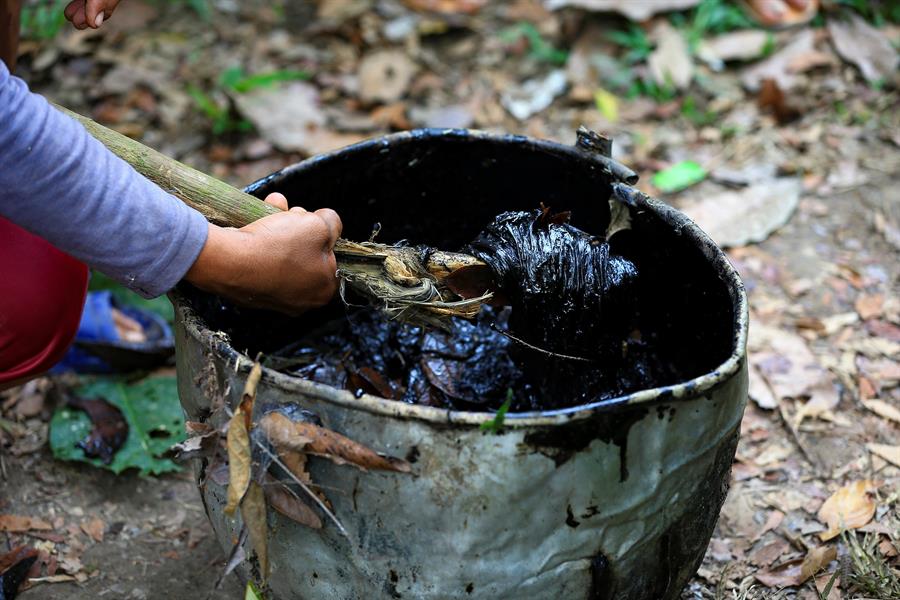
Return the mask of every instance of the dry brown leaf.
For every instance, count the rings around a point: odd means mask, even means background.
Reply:
[[[775,327],[764,325],[758,325],[751,329],[749,344],[752,350],[750,360],[769,384],[777,398],[796,398],[806,396],[813,387],[831,379],[827,371],[822,368],[810,350],[805,340],[797,334]]]
[[[663,20],[654,33],[658,45],[646,60],[650,72],[657,84],[661,86],[668,86],[672,85],[681,90],[685,89],[691,84],[694,68],[688,45],[681,33]]]
[[[52,530],[51,524],[46,521],[37,518],[15,515],[0,515],[0,531],[18,533],[22,533],[34,530],[41,531]]]
[[[900,423],[900,410],[890,404],[881,400],[873,399],[871,400],[862,400],[862,404],[871,411],[881,417],[895,422],[896,423]]]
[[[818,513],[818,519],[827,525],[829,529],[819,534],[823,542],[838,536],[843,529],[856,529],[865,525],[873,518],[876,507],[875,499],[869,494],[878,488],[877,483],[871,480],[858,480],[839,489],[824,502]]]
[[[831,411],[839,405],[840,397],[838,389],[831,381],[823,381],[818,384],[809,390],[810,398],[798,410],[794,418],[794,427],[797,428],[806,416],[812,418],[833,416]]]
[[[769,42],[769,34],[765,31],[754,29],[746,29],[723,34],[707,39],[701,40],[697,52],[703,59],[719,66],[722,62],[738,60],[746,61],[756,58],[764,52],[766,46]]]
[[[683,10],[690,8],[699,4],[700,0],[565,0],[545,0],[545,4],[548,9],[553,10],[568,6],[577,7],[592,11],[605,12],[615,11],[636,22],[644,21],[656,13]]]
[[[884,294],[862,294],[857,299],[854,306],[861,319],[866,320],[880,316],[882,313],[884,302]]]
[[[358,76],[359,80],[359,94],[361,99],[366,102],[377,102],[390,103],[395,102],[404,96],[407,92],[418,67],[407,55],[405,51],[395,50],[382,50],[368,53],[359,64]]]
[[[766,79],[774,79],[782,91],[786,92],[792,89],[798,80],[797,74],[790,71],[790,65],[798,60],[798,57],[814,52],[815,34],[811,29],[805,29],[795,33],[791,38],[791,42],[786,47],[772,55],[765,60],[745,69],[741,76],[741,82],[749,90],[756,91],[760,88],[762,81]]]
[[[793,560],[771,569],[762,570],[754,574],[755,578],[768,587],[779,588],[799,586],[810,578],[836,558],[836,548],[822,546],[810,550],[805,558]]]
[[[261,376],[261,364],[255,363],[248,376],[240,405],[230,420],[227,436],[227,447],[229,463],[229,480],[227,502],[224,512],[229,515],[233,515],[247,491],[251,478],[251,450],[249,432],[253,404],[256,392],[256,387]]]
[[[410,473],[411,465],[404,460],[387,456],[382,456],[364,446],[330,430],[308,423],[291,421],[287,416],[272,411],[259,420],[258,426],[265,434],[270,441],[279,451],[292,450],[327,458],[338,464],[351,464],[363,470],[374,469]]]
[[[848,14],[846,21],[828,19],[827,26],[834,46],[840,56],[858,67],[867,81],[872,82],[883,80],[889,81],[895,77],[900,57],[887,36],[880,30],[867,23],[864,19],[854,14]]]
[[[277,482],[273,481],[265,487],[265,494],[268,504],[274,509],[283,515],[301,524],[314,529],[321,529],[322,525],[322,521],[310,506],[309,506],[298,497],[290,492]]]
[[[248,530],[249,539],[254,550],[256,552],[262,578],[265,582],[268,576],[268,569],[267,536],[268,538],[266,503],[265,495],[262,486],[255,482],[251,482],[241,505],[241,515],[244,523]]]
[[[748,393],[750,398],[762,409],[771,410],[778,406],[778,401],[775,397],[771,389],[759,372],[756,367],[751,365],[749,369],[749,388]]]
[[[795,586],[800,584],[801,566],[804,560],[796,559],[772,568],[757,571],[754,575],[755,578],[766,586],[774,588],[781,588]]]
[[[790,544],[781,538],[777,538],[776,540],[763,546],[749,555],[749,561],[753,564],[760,567],[767,567],[773,563],[790,550]]]
[[[837,548],[829,546],[820,546],[810,550],[801,565],[801,583],[812,577],[827,566],[831,561],[835,560],[837,553]]]
[[[487,0],[404,0],[404,4],[416,11],[435,12],[445,14],[473,14],[479,11],[483,6],[487,4]]]
[[[869,443],[865,446],[869,451],[887,461],[900,468],[900,446],[896,445],[890,445],[873,443]]]
[[[773,232],[788,222],[797,207],[802,186],[800,180],[796,178],[784,177],[771,180],[762,185],[753,185],[738,191],[726,191],[707,195],[700,199],[688,203],[683,207],[684,211],[692,220],[722,247],[740,247],[752,242],[762,242]]]
[[[106,525],[102,519],[95,517],[88,521],[84,522],[80,526],[83,532],[90,537],[96,542],[99,543],[103,541]]]

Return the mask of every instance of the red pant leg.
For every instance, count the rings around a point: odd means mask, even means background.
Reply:
[[[77,332],[86,295],[88,278],[87,266],[59,250],[47,242],[0,217],[0,384],[16,381],[46,371],[61,359]]]

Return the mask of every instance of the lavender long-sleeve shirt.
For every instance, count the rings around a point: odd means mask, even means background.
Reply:
[[[0,216],[47,240],[60,249],[147,297],[160,295],[175,285],[193,264],[206,240],[207,224],[203,216],[144,178],[88,134],[79,123],[55,110],[41,96],[30,93],[22,79],[11,76],[4,63],[0,60]]]

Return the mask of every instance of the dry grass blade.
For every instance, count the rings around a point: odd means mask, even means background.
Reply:
[[[276,448],[294,450],[330,459],[337,464],[350,464],[363,470],[372,469],[407,473],[411,472],[411,465],[404,460],[393,457],[383,456],[352,440],[330,430],[308,423],[291,421],[288,417],[273,411],[260,419],[258,426]]]
[[[900,572],[896,569],[891,567],[885,558],[881,556],[878,550],[879,536],[875,534],[866,533],[861,542],[858,535],[852,532],[846,531],[842,534],[843,541],[847,545],[851,572],[849,578],[851,590],[872,598],[900,598]]]

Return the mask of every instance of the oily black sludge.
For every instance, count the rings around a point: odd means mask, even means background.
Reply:
[[[676,375],[673,367],[654,352],[652,331],[642,331],[634,300],[641,272],[628,257],[611,252],[609,241],[569,225],[567,212],[555,213],[544,207],[530,211],[503,212],[461,251],[475,255],[492,268],[497,295],[506,306],[487,306],[474,321],[455,319],[447,330],[425,329],[388,321],[375,311],[349,308],[348,313],[278,352],[270,360],[270,365],[283,371],[360,394],[367,393],[411,403],[470,410],[496,409],[511,395],[513,410],[543,410],[593,402],[658,385]]]

